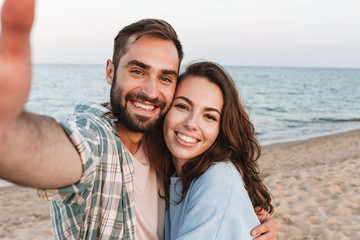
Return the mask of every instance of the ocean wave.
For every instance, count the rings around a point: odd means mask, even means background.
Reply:
[[[272,112],[276,112],[283,113],[287,112],[284,108],[280,107],[258,107],[259,109],[258,111]]]
[[[342,119],[326,118],[317,118],[319,119],[315,119],[315,121],[320,121],[331,122],[335,122],[339,123],[344,122],[360,122],[360,118],[354,118],[346,119]]]

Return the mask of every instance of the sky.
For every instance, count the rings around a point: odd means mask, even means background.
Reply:
[[[214,61],[224,65],[251,66],[274,66],[360,68],[360,0],[354,0],[206,0],[185,0],[181,1],[165,0],[56,0],[38,0],[36,7],[36,16],[32,34],[33,62],[44,64],[103,64],[112,56],[113,40],[119,30],[123,27],[131,23],[144,18],[160,18],[166,20],[175,28],[183,45],[185,54],[183,65],[198,59],[204,59]]]

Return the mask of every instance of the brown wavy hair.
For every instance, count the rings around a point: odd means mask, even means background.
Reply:
[[[271,213],[273,212],[273,207],[271,203],[271,195],[260,178],[257,161],[261,153],[261,148],[259,143],[255,136],[255,131],[244,106],[241,101],[235,84],[230,75],[218,64],[211,62],[195,62],[187,67],[184,73],[179,76],[178,84],[184,79],[191,76],[203,77],[218,85],[222,91],[224,100],[221,116],[219,134],[213,145],[209,149],[199,156],[183,165],[182,170],[182,175],[179,177],[183,186],[183,190],[180,202],[184,199],[192,181],[200,176],[212,165],[217,162],[231,161],[241,175],[250,198],[254,207],[259,206]],[[167,149],[163,135],[162,124],[160,128],[145,135],[145,152],[149,158],[151,165],[155,168],[160,179],[164,184],[164,192],[159,194],[169,202],[169,196],[170,178],[175,172],[175,168],[170,151]]]

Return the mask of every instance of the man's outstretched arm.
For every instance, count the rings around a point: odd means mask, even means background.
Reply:
[[[277,225],[275,221],[266,210],[262,209],[260,212],[261,207],[254,208],[261,223],[262,224],[254,228],[251,232],[251,236],[256,236],[260,234],[262,234],[261,235],[253,239],[256,240],[277,240],[278,233],[277,229]]]
[[[31,78],[31,60],[30,37],[30,32],[34,16],[34,1],[26,0],[27,1],[16,0],[12,1],[5,1],[1,11],[1,24],[0,47],[0,130],[0,134],[3,133],[14,118],[20,114],[27,100],[30,88]]]
[[[82,172],[82,167],[79,155],[61,127],[52,118],[24,112],[23,109],[29,94],[31,82],[31,57],[30,34],[34,16],[34,0],[5,0],[1,12],[0,59],[0,178],[22,185],[40,188],[57,188],[73,184],[80,179]]]

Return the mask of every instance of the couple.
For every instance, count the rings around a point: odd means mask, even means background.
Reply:
[[[166,220],[166,238],[182,237],[189,239],[205,239],[207,234],[220,239],[227,234],[246,234],[250,239],[250,230],[258,223],[252,205],[263,208],[258,217],[264,223],[254,229],[253,235],[264,233],[256,239],[276,239],[276,225],[265,210],[272,211],[268,192],[259,179],[254,164],[259,148],[253,137],[253,129],[242,106],[239,102],[237,93],[227,74],[217,65],[212,63],[199,63],[190,66],[178,83],[178,73],[183,54],[176,33],[169,24],[160,20],[143,20],[130,25],[121,30],[115,40],[113,61],[108,60],[106,68],[106,80],[111,85],[110,104],[102,105],[87,103],[77,105],[75,112],[66,122],[59,123],[51,118],[23,111],[30,87],[31,77],[31,61],[29,37],[33,18],[34,0],[6,0],[2,10],[2,22],[0,66],[0,177],[21,185],[38,188],[42,197],[51,200],[51,216],[55,238],[61,239],[162,239],[164,235],[164,224]],[[209,75],[197,70],[198,65],[208,71],[215,71]],[[161,129],[160,122],[170,108],[169,114],[164,119],[164,130]],[[168,201],[168,207],[165,215],[165,197]],[[234,113],[229,104],[239,111]],[[242,221],[231,221],[240,217]],[[194,72],[189,72],[192,67],[196,68]],[[164,146],[168,145],[170,152]]]

